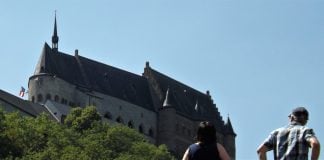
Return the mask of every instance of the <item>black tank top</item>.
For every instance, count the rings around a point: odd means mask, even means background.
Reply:
[[[219,151],[218,153],[217,145],[215,144],[206,145],[202,144],[196,144],[196,143],[189,146],[189,160],[221,160],[219,156]]]

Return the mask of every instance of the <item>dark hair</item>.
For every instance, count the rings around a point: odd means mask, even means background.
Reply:
[[[216,143],[216,130],[214,126],[211,122],[205,121],[200,123],[197,131],[197,137],[196,137],[198,141],[202,142],[200,143],[209,144]]]

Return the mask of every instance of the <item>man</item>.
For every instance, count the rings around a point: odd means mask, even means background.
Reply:
[[[312,129],[305,126],[309,118],[309,114],[307,110],[303,107],[299,107],[294,109],[293,109],[292,113],[288,116],[290,120],[290,124],[288,126],[284,127],[274,130],[266,140],[261,144],[257,150],[258,155],[260,160],[267,160],[266,153],[268,151],[273,150],[274,154],[274,160],[308,160],[308,151],[310,146],[312,149],[311,160],[318,160],[320,151],[320,144],[315,135]]]

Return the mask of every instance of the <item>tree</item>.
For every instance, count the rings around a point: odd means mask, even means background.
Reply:
[[[99,115],[94,107],[87,107],[83,109],[79,108],[73,110],[67,117],[65,121],[66,125],[62,125],[49,119],[47,115],[43,114],[35,118],[31,117],[24,117],[16,113],[5,113],[0,110],[0,159],[22,159],[61,160],[75,160],[73,159],[88,160],[96,159],[105,160],[152,160],[165,160],[174,159],[164,145],[157,147],[147,142],[143,135],[132,129],[122,125],[112,126],[106,123],[101,123]]]
[[[97,122],[101,120],[101,118],[96,109],[94,106],[90,106],[83,109],[79,107],[77,108],[73,108],[71,112],[66,118],[64,122],[67,126],[71,127],[76,130],[81,132],[84,130],[86,130],[92,128],[95,122]]]

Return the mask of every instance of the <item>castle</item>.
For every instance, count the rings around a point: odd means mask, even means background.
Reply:
[[[155,144],[166,144],[171,152],[180,157],[184,152],[188,145],[194,142],[194,138],[199,121],[209,120],[215,124],[217,131],[217,136],[219,143],[223,144],[226,149],[229,153],[232,159],[235,159],[235,138],[236,136],[228,116],[226,124],[223,120],[217,107],[214,103],[209,92],[203,93],[153,69],[147,61],[142,75],[134,74],[124,70],[95,61],[79,55],[78,50],[72,55],[61,52],[58,48],[59,39],[57,29],[56,17],[55,16],[54,29],[52,40],[52,47],[45,43],[42,50],[41,55],[35,69],[34,75],[29,78],[28,87],[28,100],[35,103],[41,104],[57,121],[62,122],[72,107],[76,107],[95,106],[102,117],[104,121],[108,121],[112,123],[120,123],[137,130],[146,136],[149,141]]]

